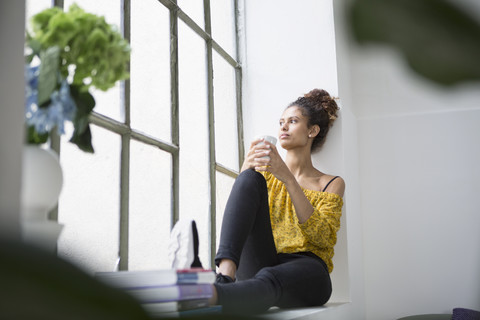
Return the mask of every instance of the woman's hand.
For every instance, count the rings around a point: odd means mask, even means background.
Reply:
[[[263,156],[267,156],[269,151],[270,151],[270,146],[266,144],[263,144],[259,145],[260,141],[261,142],[265,140],[262,138],[258,138],[252,141],[248,152],[245,158],[244,162],[242,166],[241,171],[242,172],[248,169],[256,169],[256,167],[260,165],[255,159]]]
[[[295,180],[295,178],[279,154],[276,146],[266,141],[265,144],[269,146],[269,149],[266,154],[269,158],[261,158],[256,160],[262,165],[255,168],[256,170],[261,171],[267,171],[272,173],[276,178],[286,184],[289,181]]]
[[[242,171],[252,168],[258,171],[267,171],[272,173],[276,178],[284,183],[289,193],[295,208],[299,223],[305,223],[312,214],[314,210],[310,202],[306,197],[297,181],[279,154],[276,146],[262,139],[257,139],[252,142],[249,151],[242,167]],[[265,144],[256,145],[263,140]]]
[[[279,180],[285,183],[290,179],[294,179],[294,177],[279,154],[276,146],[262,139],[252,141],[251,145],[243,166],[242,165],[242,170],[252,168],[258,171],[267,171],[272,173]],[[263,142],[262,144],[258,145],[259,142]]]

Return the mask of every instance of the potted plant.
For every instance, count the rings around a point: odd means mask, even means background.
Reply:
[[[129,78],[128,65],[130,57],[130,46],[115,26],[106,23],[104,17],[85,12],[75,3],[66,12],[57,7],[46,9],[31,18],[31,30],[27,31],[26,40],[27,60],[26,73],[26,123],[28,128],[27,143],[39,144],[47,141],[52,130],[56,129],[59,134],[64,134],[64,121],[71,121],[74,127],[74,131],[70,141],[86,152],[94,152],[88,118],[95,106],[95,99],[88,90],[92,87],[105,91],[113,87],[117,81]]]
[[[26,139],[27,145],[24,150],[23,161],[23,175],[21,200],[22,210],[22,233],[25,240],[50,250],[54,249],[62,227],[55,222],[47,220],[47,214],[57,203],[63,182],[63,176],[57,155],[49,150],[33,147],[47,142],[54,129],[59,135],[65,134],[64,125],[67,120],[73,123],[74,131],[69,141],[75,144],[83,151],[93,153],[92,139],[89,123],[89,117],[95,106],[95,101],[89,89],[93,87],[105,91],[113,87],[117,81],[129,78],[128,65],[130,57],[130,47],[128,43],[114,26],[107,24],[103,17],[86,12],[74,3],[67,12],[57,7],[46,9],[32,17],[26,36],[25,96],[25,121],[27,129]]]

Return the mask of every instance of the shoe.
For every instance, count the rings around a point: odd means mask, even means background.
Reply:
[[[179,269],[202,268],[202,265],[199,259],[198,254],[199,240],[195,220],[179,220],[175,225],[170,234],[170,241],[168,247],[168,254],[172,270],[173,269]]]
[[[220,273],[218,273],[217,275],[216,273],[216,278],[215,283],[223,283],[221,284],[232,283],[236,281],[234,280],[229,276],[224,275]]]

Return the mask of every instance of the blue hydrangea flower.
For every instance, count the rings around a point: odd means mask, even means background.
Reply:
[[[49,133],[56,125],[58,134],[61,135],[65,133],[64,128],[65,121],[73,121],[76,110],[76,105],[70,94],[70,88],[67,81],[63,80],[60,86],[60,89],[53,92],[50,97],[50,104],[45,108],[39,108],[37,104],[38,86],[38,67],[28,67],[25,77],[27,82],[26,87],[26,104],[25,108],[26,122],[29,126],[34,126],[36,132],[40,134]]]
[[[76,107],[75,103],[71,97],[70,92],[70,88],[66,80],[63,80],[60,88],[58,91],[54,91],[51,95],[51,102],[47,109],[48,109],[48,118],[50,123],[53,123],[57,126],[58,134],[64,134],[64,121],[72,121],[75,115]]]
[[[30,66],[25,66],[25,80],[26,84],[25,89],[25,108],[26,118],[29,119],[38,108],[37,104],[38,88],[38,84],[39,66],[32,67]]]

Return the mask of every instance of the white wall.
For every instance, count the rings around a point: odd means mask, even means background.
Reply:
[[[246,51],[247,55],[245,116],[246,142],[259,133],[276,133],[276,114],[298,95],[315,86],[322,86],[341,97],[342,116],[325,148],[315,159],[315,164],[342,174],[347,182],[345,209],[346,219],[342,226],[348,245],[345,259],[348,263],[348,292],[351,303],[337,309],[329,310],[320,316],[330,319],[394,319],[411,314],[451,312],[454,307],[480,308],[480,222],[478,193],[480,189],[480,150],[477,146],[480,135],[480,92],[478,84],[443,89],[412,74],[395,52],[384,48],[362,49],[352,44],[344,19],[344,1],[335,1],[336,53],[332,42],[325,42],[321,31],[327,18],[322,15],[329,1],[303,1],[300,7],[284,1],[246,1]],[[330,68],[337,57],[338,75]],[[307,16],[305,12],[318,14],[318,18]]]
[[[302,1],[301,6],[285,0],[265,0],[261,1],[245,1],[246,15],[246,53],[244,120],[246,147],[248,147],[252,138],[259,134],[269,134],[277,136],[278,120],[285,107],[299,96],[314,88],[323,88],[335,96],[339,95],[337,79],[337,57],[333,16],[333,5],[331,0],[316,0]],[[326,319],[361,319],[363,315],[363,295],[361,251],[361,216],[359,210],[358,172],[355,168],[357,164],[356,119],[340,93],[341,115],[330,132],[326,143],[320,152],[314,155],[314,164],[321,170],[329,173],[342,175],[347,182],[344,210],[338,242],[335,248],[334,268],[332,279],[334,288],[331,302],[352,301],[346,305],[318,315]]]
[[[454,307],[464,307],[480,310],[480,201],[478,195],[480,191],[480,149],[478,143],[480,136],[480,83],[452,88],[439,87],[415,75],[407,68],[399,55],[391,50],[380,48],[360,49],[352,45],[349,49],[350,81],[350,94],[353,110],[357,118],[360,159],[359,163],[361,199],[363,217],[366,319],[396,319],[402,316],[425,313],[451,313]]]
[[[469,111],[456,111],[377,118],[365,118],[359,121],[361,179],[364,220],[366,303],[368,319],[387,319],[414,313],[449,312],[455,307],[468,307],[480,310],[480,216],[478,212],[480,205],[478,194],[480,190],[480,149],[473,147],[480,136],[480,109]]]
[[[21,176],[23,129],[24,101],[24,84],[23,69],[24,61],[23,54],[24,32],[24,20],[25,2],[12,0],[6,1],[1,0],[0,5],[0,42],[2,46],[0,60],[0,132],[0,235],[18,238],[20,234],[19,219]]]
[[[345,177],[347,184],[347,197],[346,206],[348,209],[348,217],[346,226],[348,231],[348,259],[351,303],[338,312],[336,319],[365,319],[364,265],[363,260],[363,214],[361,208],[361,203],[358,134],[358,123],[354,108],[355,104],[355,100],[351,93],[353,84],[351,79],[350,42],[349,33],[346,27],[344,11],[345,1],[334,0],[335,31],[337,54],[337,71],[339,95],[343,103],[342,115],[343,121],[342,125],[343,137],[343,155],[345,170]]]

